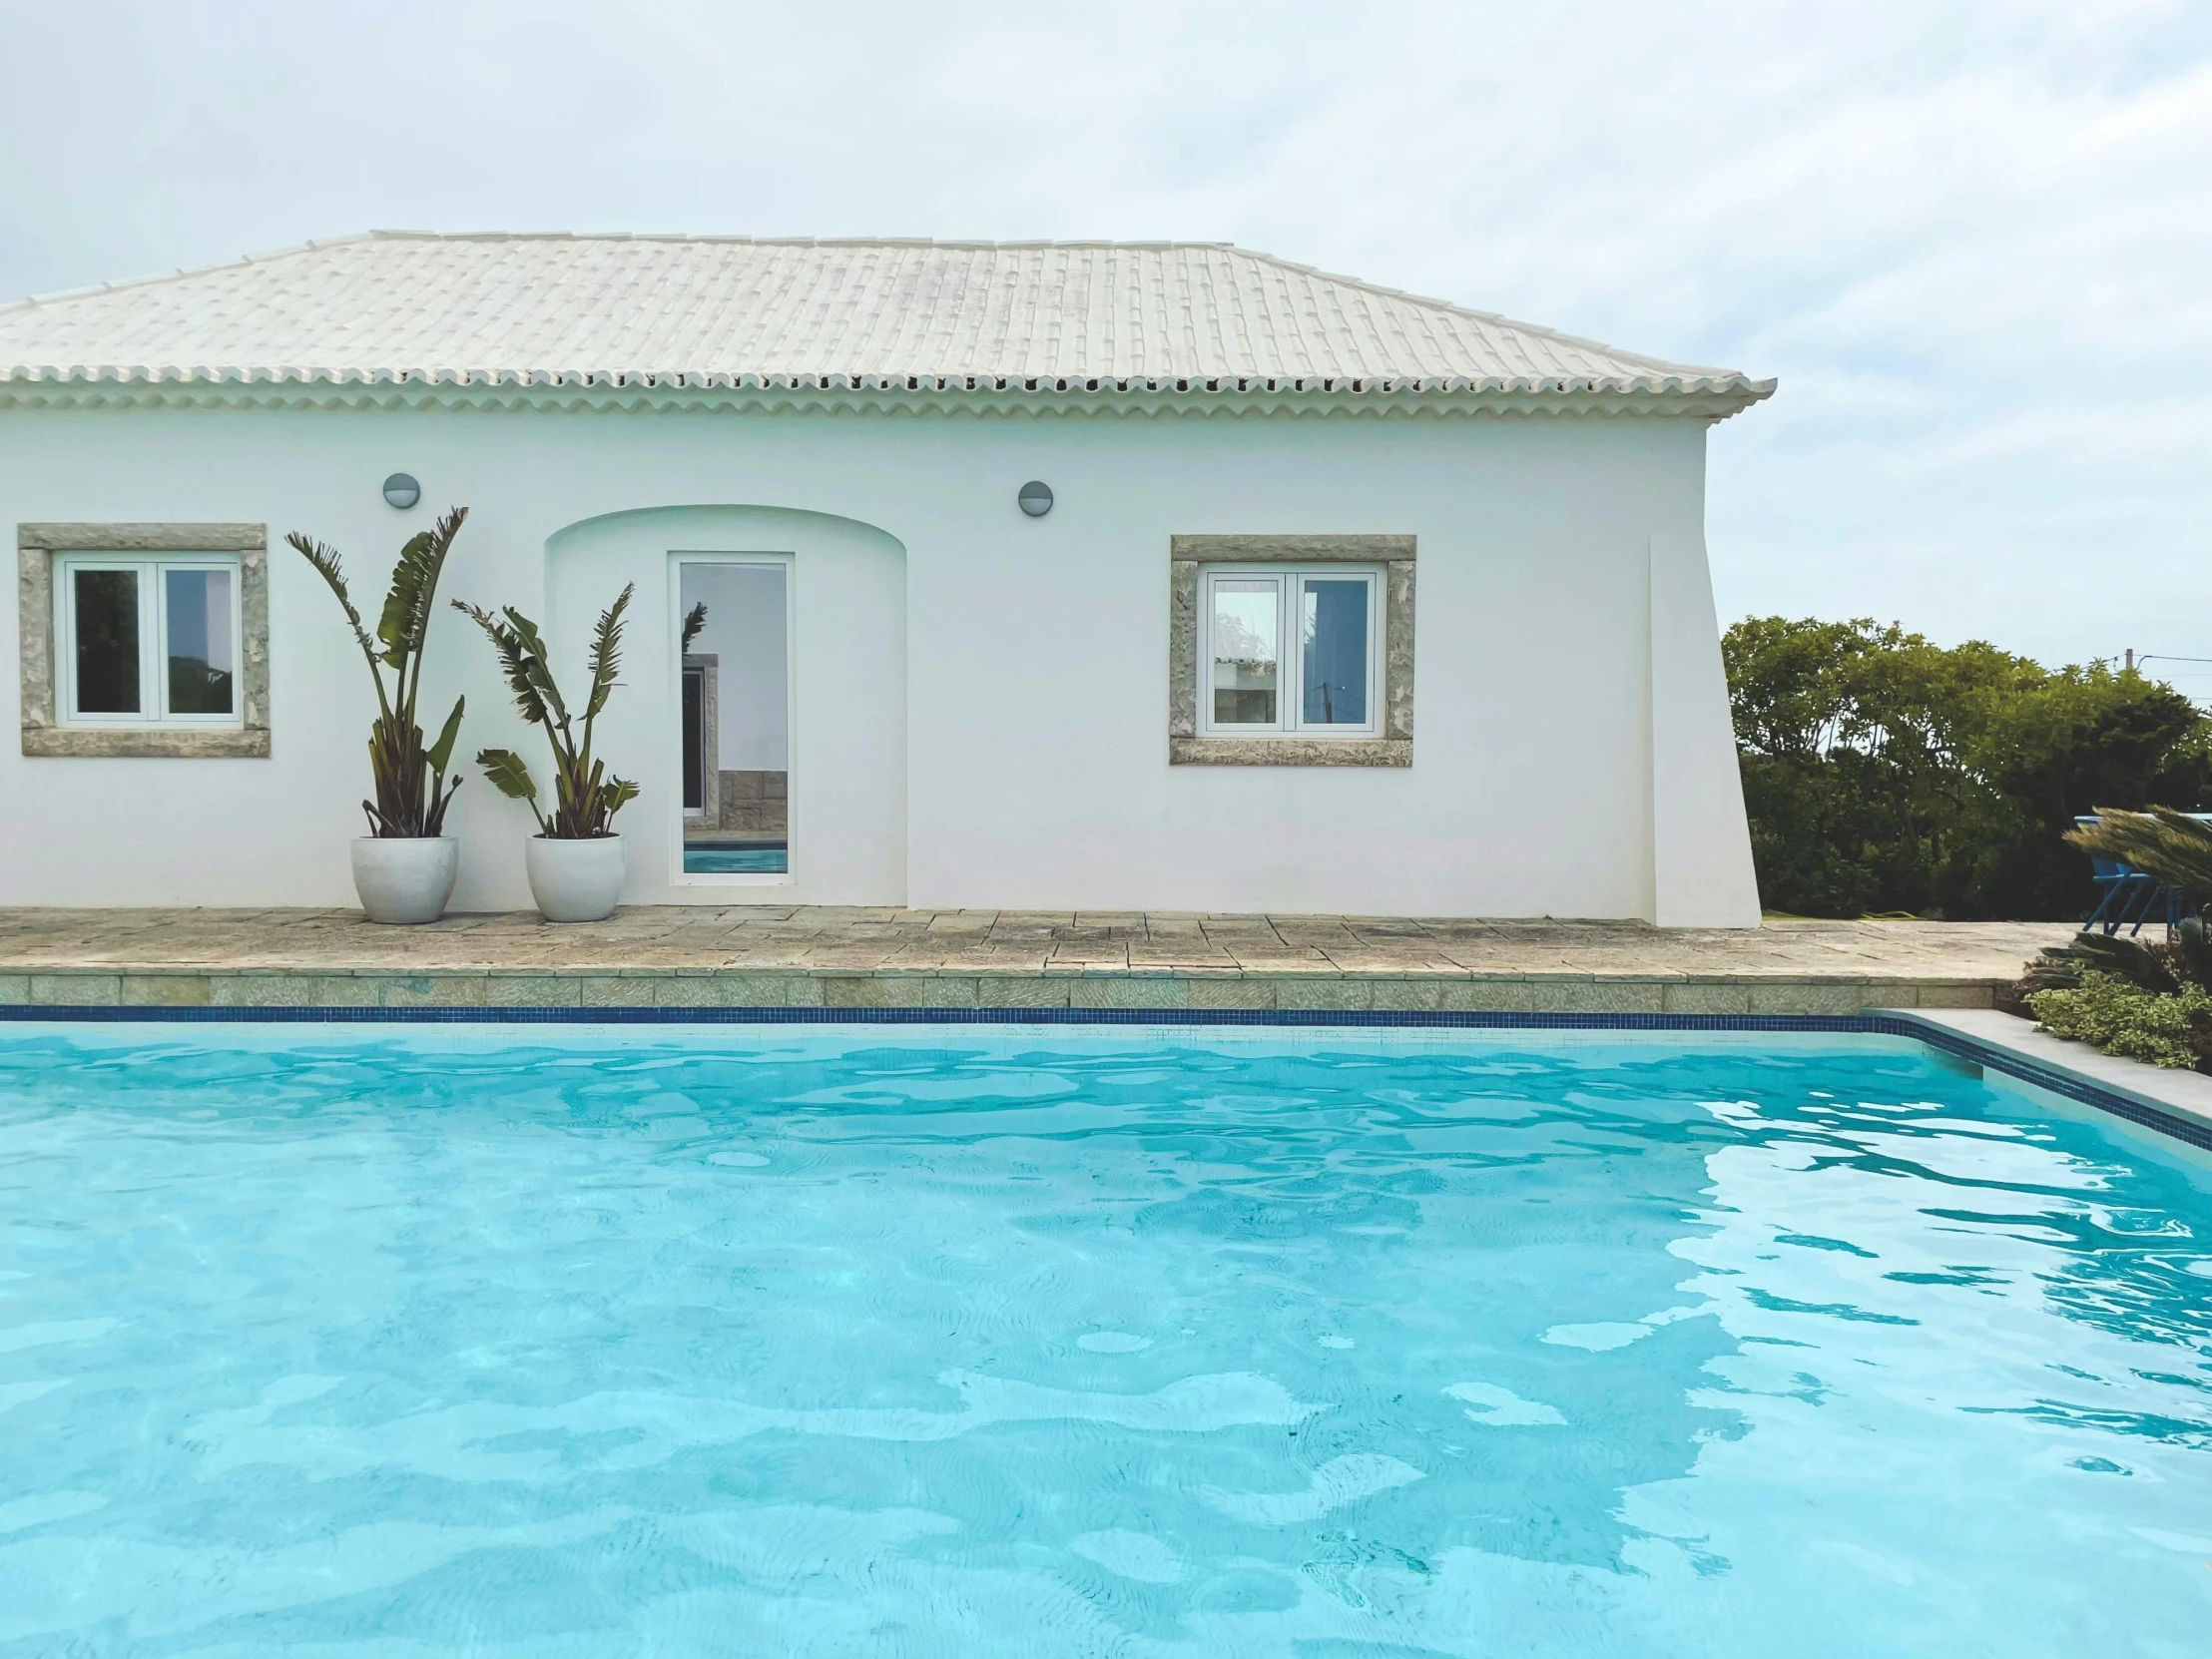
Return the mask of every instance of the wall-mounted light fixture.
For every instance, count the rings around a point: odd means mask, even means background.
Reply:
[[[1021,511],[1030,517],[1040,517],[1050,512],[1054,504],[1054,495],[1049,486],[1042,482],[1032,480],[1021,487],[1017,499]]]
[[[418,481],[411,475],[401,472],[397,472],[388,476],[383,482],[382,493],[384,500],[393,508],[402,510],[411,508],[419,501],[421,492]]]

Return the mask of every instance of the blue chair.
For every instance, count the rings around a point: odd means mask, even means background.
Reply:
[[[2131,937],[2138,935],[2143,924],[2157,916],[2163,918],[2169,937],[2184,911],[2179,893],[2168,884],[2121,861],[2092,854],[2092,878],[2102,890],[2096,906],[2082,924],[2083,932],[2099,927],[2107,937],[2127,928]],[[2076,825],[2086,827],[2100,822],[2094,816],[2076,817]]]

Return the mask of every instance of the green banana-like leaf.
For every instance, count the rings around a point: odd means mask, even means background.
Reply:
[[[546,724],[565,724],[570,717],[552,675],[549,650],[536,624],[513,608],[508,606],[503,612],[520,644],[520,660],[528,684],[543,707],[543,718]]]
[[[487,748],[478,753],[476,760],[487,779],[504,797],[536,803],[537,791],[526,764],[520,756],[509,750]]]
[[[467,514],[455,507],[429,531],[410,538],[402,549],[375,633],[371,635],[353,601],[337,551],[294,531],[285,540],[311,564],[339,602],[371,674],[379,711],[370,734],[369,754],[376,799],[364,807],[373,832],[386,838],[438,835],[450,792],[442,786],[458,736],[461,708],[457,704],[432,757],[416,719],[416,696],[423,663],[422,648],[441,567]]]
[[[446,773],[458,736],[465,706],[465,697],[457,700],[437,739],[427,753],[426,759],[434,774],[441,778]]]
[[[375,634],[385,647],[383,658],[388,667],[401,668],[420,638],[419,613],[425,570],[431,560],[432,536],[428,531],[413,536],[404,544],[396,563]]]
[[[624,614],[634,594],[635,583],[626,586],[613,604],[600,617],[595,627],[590,656],[592,685],[586,712],[587,721],[593,719],[605,706],[618,681]]]
[[[363,626],[359,613],[351,601],[339,554],[325,543],[311,540],[299,532],[290,532],[286,538],[287,544],[302,555],[322,578],[337,599],[362,650],[374,656],[373,646]]]
[[[494,642],[500,649],[503,672],[518,709],[527,723],[550,724],[550,716],[535,679],[542,676],[542,667],[529,657],[521,639],[503,624],[498,624]]]
[[[433,528],[407,540],[394,567],[391,583],[376,634],[386,647],[385,662],[397,670],[422,646],[442,568],[468,511],[457,507],[438,520]]]
[[[567,726],[569,715],[549,667],[541,657],[523,658],[526,681],[533,697],[541,709],[541,719],[548,725]]]
[[[510,625],[471,604],[455,599],[452,605],[471,617],[491,641],[500,660],[504,677],[525,723],[552,726],[555,722],[545,698],[545,690],[551,687],[550,676],[542,662],[532,657],[528,641]],[[558,705],[558,691],[553,692],[554,702]]]
[[[511,606],[503,608],[502,614],[507,624],[518,638],[526,655],[532,656],[542,661],[547,660],[549,653],[537,625],[529,618]]]
[[[477,758],[494,787],[511,798],[529,800],[544,834],[603,835],[614,813],[640,793],[637,784],[607,776],[604,760],[591,758],[589,716],[584,734],[574,734],[569,713],[554,681],[543,636],[534,621],[510,606],[497,616],[461,600],[452,603],[472,618],[493,644],[523,720],[545,727],[552,752],[554,796],[550,819],[523,762],[509,751],[486,749]],[[588,707],[592,717],[602,709],[616,682],[624,615],[636,589],[632,583],[600,617],[591,649],[593,687]]]

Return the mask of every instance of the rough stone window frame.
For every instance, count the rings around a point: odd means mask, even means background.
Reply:
[[[43,758],[267,758],[271,755],[267,525],[242,523],[22,523],[18,525],[21,720],[21,749],[24,756]],[[54,570],[58,554],[176,554],[237,555],[240,569],[240,646],[241,727],[227,729],[80,727],[60,724],[54,609]]]
[[[1171,599],[1169,755],[1170,765],[1409,767],[1412,763],[1415,537],[1407,535],[1178,535],[1171,537]],[[1331,564],[1379,565],[1383,572],[1383,645],[1380,676],[1381,736],[1352,738],[1200,736],[1198,726],[1201,663],[1199,602],[1201,566],[1219,564]]]

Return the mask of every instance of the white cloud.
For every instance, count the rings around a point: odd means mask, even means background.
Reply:
[[[0,14],[11,93],[0,110],[0,292],[52,289],[377,226],[1220,239],[1662,354],[1781,375],[1780,396],[1715,432],[1710,521],[1722,610],[1893,616],[1946,640],[1977,634],[2054,659],[2141,649],[2212,656],[2212,607],[2204,604],[2212,466],[2212,9],[2181,3],[1875,0],[1843,9],[1755,3],[1229,5],[1196,3],[776,6],[648,0],[617,8],[560,0],[401,0],[376,8],[93,2]]]

